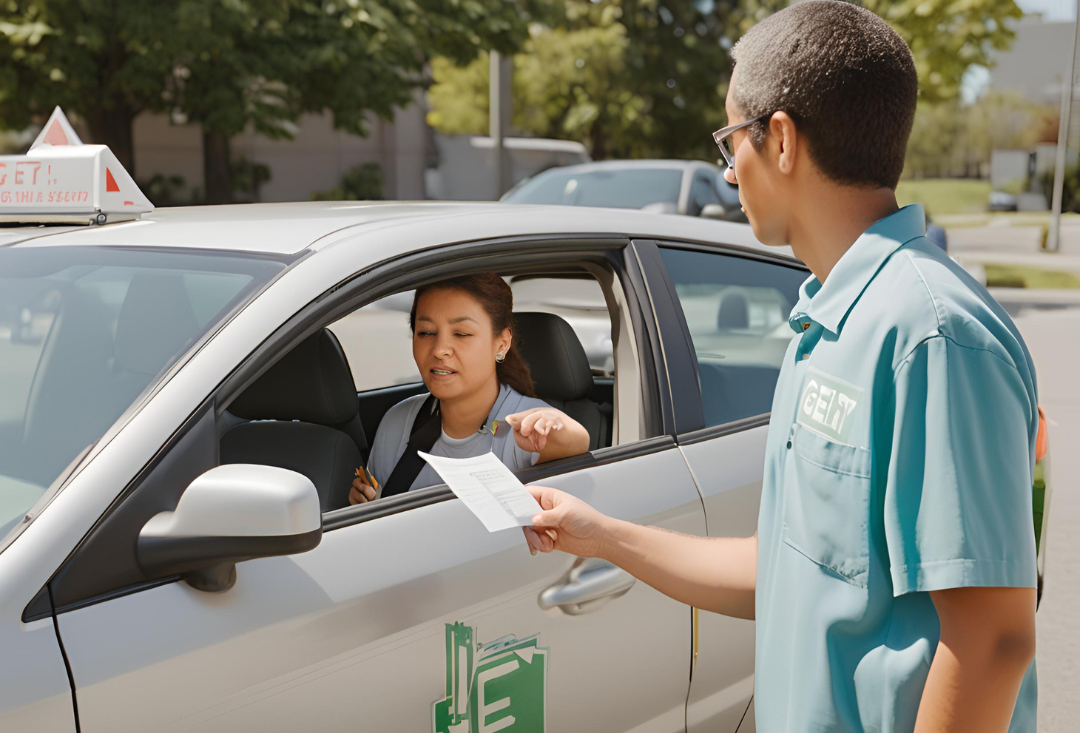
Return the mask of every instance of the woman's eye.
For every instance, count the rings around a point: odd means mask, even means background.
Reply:
[[[420,337],[433,336],[434,334],[433,332],[423,331],[419,332],[416,334]]]
[[[461,337],[465,337],[470,336],[473,334],[465,333],[457,333],[456,336]]]

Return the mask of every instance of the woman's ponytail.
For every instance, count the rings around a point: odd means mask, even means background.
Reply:
[[[518,346],[519,338],[515,323],[511,320],[512,341],[502,363],[497,364],[496,374],[500,383],[508,385],[521,394],[530,397],[536,397],[534,381],[529,367],[522,356]]]

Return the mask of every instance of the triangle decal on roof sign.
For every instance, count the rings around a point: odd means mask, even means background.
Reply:
[[[43,140],[44,143],[54,145],[70,145],[69,140],[65,132],[58,121],[54,120],[49,127],[47,132]]]
[[[106,166],[106,192],[115,192],[119,193],[120,191],[119,187],[116,182],[110,170]]]
[[[60,108],[56,107],[52,114],[31,146],[30,151],[41,145],[64,146],[77,146],[82,145],[81,140]]]

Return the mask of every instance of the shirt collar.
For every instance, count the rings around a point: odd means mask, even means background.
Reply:
[[[862,234],[842,256],[823,284],[813,275],[800,286],[800,299],[790,314],[789,323],[794,331],[800,333],[814,321],[838,336],[848,313],[885,262],[893,253],[907,242],[926,234],[925,214],[921,205],[912,204],[876,222]]]

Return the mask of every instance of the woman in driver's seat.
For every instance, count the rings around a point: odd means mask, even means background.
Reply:
[[[456,458],[474,457],[491,451],[512,470],[588,451],[590,437],[583,425],[535,397],[531,374],[517,347],[512,318],[513,295],[509,286],[495,272],[443,280],[417,289],[410,315],[414,358],[430,395],[413,396],[390,408],[380,423],[373,444],[367,471],[385,495],[442,483],[433,468],[404,456],[411,439],[414,447],[423,443],[424,433],[434,438],[430,454]],[[363,476],[353,481],[349,497],[351,505],[375,499],[376,489]]]

